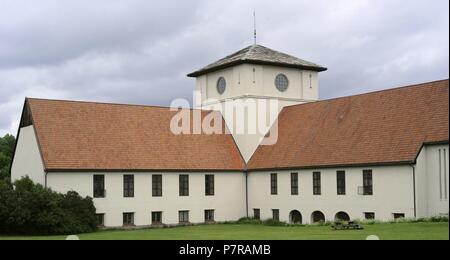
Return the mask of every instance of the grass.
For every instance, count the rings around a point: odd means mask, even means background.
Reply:
[[[449,240],[449,223],[433,223],[392,223],[365,225],[365,229],[361,231],[334,231],[328,226],[269,226],[257,224],[225,224],[194,226],[172,228],[119,231],[100,231],[95,233],[83,234],[79,235],[81,240],[363,240],[370,235],[377,235],[382,240]],[[66,236],[35,237],[0,236],[0,240],[64,240]]]

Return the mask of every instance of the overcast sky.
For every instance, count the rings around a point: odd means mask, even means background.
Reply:
[[[262,0],[125,0],[63,0],[0,0],[0,135],[7,133],[16,134],[24,97],[33,97],[159,105],[169,105],[173,98],[191,98],[196,81],[185,75],[252,43],[253,9],[257,11],[258,43],[263,45],[329,67],[328,71],[320,74],[320,94],[323,99],[442,79],[449,77],[449,0]]]

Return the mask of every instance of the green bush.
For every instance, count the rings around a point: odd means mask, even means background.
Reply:
[[[70,192],[64,195],[57,193],[45,188],[41,185],[35,184],[27,177],[12,184],[8,181],[0,181],[0,233],[9,234],[32,235],[60,235],[84,233],[95,231],[97,226],[95,214],[96,211],[91,198],[83,198],[75,192]]]
[[[335,223],[334,222],[328,221],[322,221],[315,223],[314,223],[310,225],[317,226],[331,226]]]
[[[449,216],[447,215],[443,216],[438,216],[432,217],[428,220],[431,222],[449,222]]]
[[[240,224],[261,224],[262,222],[261,220],[253,218],[247,218],[245,217],[240,219],[235,223]]]
[[[268,220],[264,220],[262,223],[267,226],[285,226],[288,225],[284,222],[278,221],[279,220],[270,219],[266,219]]]

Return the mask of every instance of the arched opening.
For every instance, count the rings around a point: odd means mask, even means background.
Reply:
[[[290,212],[290,223],[297,224],[302,224],[302,216],[300,212],[296,210],[294,210]]]
[[[350,216],[345,212],[338,212],[335,216],[335,221],[350,221]]]
[[[325,222],[325,215],[320,211],[316,211],[312,213],[311,218],[311,222],[314,223]]]

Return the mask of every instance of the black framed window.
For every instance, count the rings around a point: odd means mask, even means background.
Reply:
[[[272,173],[271,176],[271,195],[277,195],[278,193],[277,176],[277,174],[276,173]]]
[[[134,224],[134,213],[123,213],[123,225],[126,226],[133,226]]]
[[[337,194],[340,195],[346,195],[346,175],[345,171],[337,171]]]
[[[214,196],[215,192],[215,186],[214,175],[205,175],[205,195],[208,196]]]
[[[403,213],[394,213],[393,215],[395,220],[400,219],[405,219],[405,214]]]
[[[216,211],[212,210],[205,210],[204,215],[205,213],[205,222],[212,222],[216,221],[214,219],[214,212]]]
[[[373,177],[372,170],[364,170],[363,173],[363,195],[373,195]]]
[[[189,196],[189,175],[180,175],[179,178],[179,196]]]
[[[103,198],[106,196],[105,187],[105,176],[103,175],[94,175],[93,178],[93,192],[94,198]]]
[[[124,175],[123,180],[124,178],[124,197],[128,198],[133,197],[134,197],[134,175]]]
[[[291,195],[297,195],[299,194],[298,185],[298,173],[291,173]]]
[[[103,227],[104,225],[104,218],[105,214],[96,214],[97,222],[98,226]]]
[[[260,209],[253,209],[253,213],[254,219],[259,220],[261,219],[260,214]]]
[[[152,175],[152,196],[155,197],[162,197],[162,175]]]
[[[152,225],[158,225],[162,224],[162,212],[152,212]]]
[[[365,213],[364,213],[366,221],[367,220],[374,220],[375,218],[375,213],[373,212],[367,212]]]
[[[278,221],[279,221],[279,209],[273,209],[272,212],[273,216],[273,220]]]
[[[179,223],[189,223],[189,211],[179,211]]]
[[[313,172],[313,195],[321,195],[321,173],[319,172]]]

